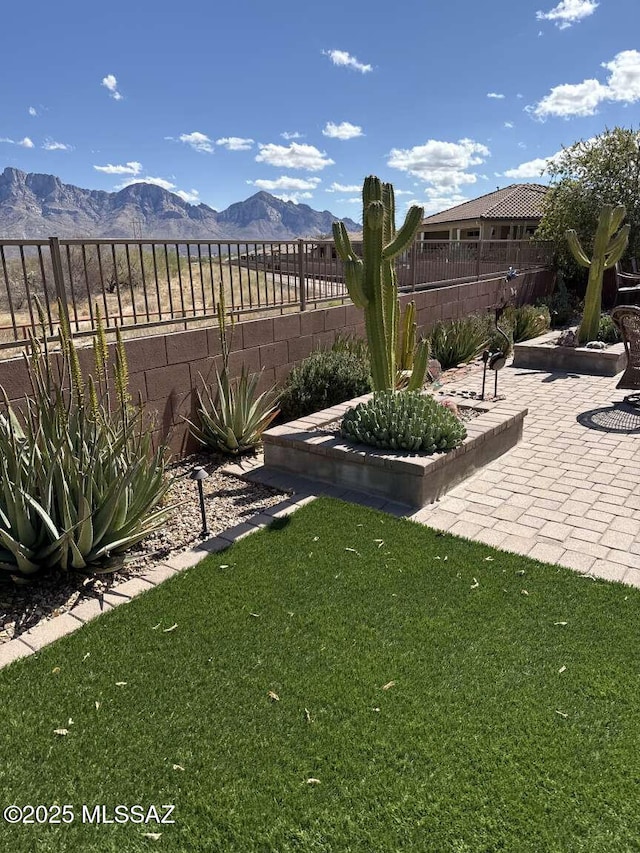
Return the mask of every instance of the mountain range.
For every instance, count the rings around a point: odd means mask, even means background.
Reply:
[[[28,173],[7,166],[0,176],[0,238],[34,239],[55,236],[65,238],[154,238],[218,240],[281,240],[330,234],[333,221],[343,221],[348,231],[359,231],[361,226],[349,218],[340,220],[328,211],[317,212],[307,205],[284,201],[262,191],[219,212],[204,204],[192,205],[182,200],[179,196],[156,185],[147,183],[133,183],[116,192],[83,189],[63,182],[57,177],[49,174]]]

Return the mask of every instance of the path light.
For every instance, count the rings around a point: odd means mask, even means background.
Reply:
[[[207,523],[204,499],[203,482],[209,476],[204,468],[200,466],[195,466],[191,472],[190,479],[197,481],[202,521],[202,528],[201,535],[205,536],[209,534]]]

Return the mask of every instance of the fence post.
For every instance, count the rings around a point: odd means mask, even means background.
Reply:
[[[50,237],[49,242],[52,268],[57,299],[63,316],[69,329],[70,329],[70,319],[65,287],[60,248],[59,237]]]
[[[483,241],[481,237],[477,243],[477,251],[476,274],[476,281],[479,281],[480,278],[481,260],[483,245]]]
[[[300,306],[300,311],[306,311],[306,285],[305,268],[304,245],[304,241],[301,237],[298,241],[298,276],[299,284]]]
[[[411,246],[410,255],[411,272],[412,280],[412,284],[411,286],[412,292],[415,292],[417,281],[417,235],[416,235]]]

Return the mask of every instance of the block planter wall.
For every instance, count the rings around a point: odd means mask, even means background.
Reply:
[[[528,410],[504,402],[490,402],[468,401],[468,406],[481,414],[465,423],[467,435],[460,446],[448,452],[429,455],[378,449],[346,440],[326,429],[326,425],[342,417],[348,408],[371,398],[369,394],[292,422],[269,429],[263,435],[265,467],[267,471],[285,472],[368,493],[415,507],[421,507],[436,500],[464,479],[514,446],[522,438],[523,422]]]
[[[195,389],[199,382],[199,373],[209,382],[215,381],[215,367],[221,364],[218,328],[201,328],[167,334],[157,334],[125,341],[130,373],[130,390],[135,401],[139,395],[146,409],[156,420],[155,438],[169,436],[170,447],[179,456],[197,449],[197,445],[190,435],[182,417],[195,418]],[[350,303],[341,306],[236,323],[234,328],[230,366],[233,375],[239,376],[243,362],[251,372],[265,368],[260,389],[283,383],[293,366],[317,348],[330,347],[338,334],[364,335],[363,313]],[[493,279],[424,290],[402,296],[401,303],[415,299],[419,331],[426,335],[437,321],[455,319],[470,313],[483,312],[495,305],[503,284],[503,276]],[[21,356],[0,361],[0,386],[5,388],[9,401],[18,403],[31,390],[24,360]],[[519,291],[539,295],[552,289],[554,278],[551,270],[543,269],[525,273],[514,282]],[[81,350],[82,369],[88,374],[92,365],[92,350]],[[110,344],[110,362],[113,362],[113,344]]]

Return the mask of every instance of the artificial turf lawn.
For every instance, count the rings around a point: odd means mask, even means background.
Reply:
[[[416,524],[335,500],[320,499],[268,530],[255,534],[41,652],[0,672],[0,791],[3,804],[72,804],[76,821],[65,826],[0,827],[0,848],[13,851],[240,851],[375,851],[611,853],[640,850],[640,593],[432,531]],[[175,825],[81,825],[81,804],[175,804]],[[142,837],[144,832],[163,832],[158,841]]]

